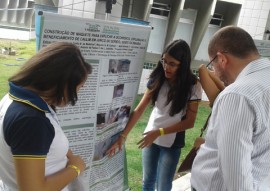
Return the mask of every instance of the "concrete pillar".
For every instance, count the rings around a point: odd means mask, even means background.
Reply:
[[[194,30],[192,38],[191,46],[192,60],[193,60],[199,48],[201,42],[204,36],[212,17],[213,16],[217,0],[206,0],[202,1],[204,2],[200,1],[200,6],[198,6],[197,18],[195,23]]]
[[[144,18],[143,19],[144,21],[148,21],[151,11],[153,4],[153,0],[149,0],[149,4],[148,2],[146,9],[144,13]]]
[[[135,19],[147,21],[148,20],[151,8],[152,8],[153,0],[130,0],[132,4],[133,4],[132,9],[130,16],[131,18],[135,18]]]
[[[32,8],[33,9],[29,9],[25,11],[24,22],[24,24],[26,28],[30,28],[30,30],[33,26],[34,20],[34,2],[30,2],[29,0],[28,4],[28,8]]]
[[[133,18],[141,20],[148,21],[151,10],[153,4],[153,0],[137,1],[139,0],[124,0],[123,4],[122,15],[124,17]]]
[[[8,7],[9,1],[10,0],[1,0],[0,3],[0,9],[6,9]],[[0,11],[0,21],[4,20],[4,16],[5,18],[7,14],[7,11]]]
[[[18,11],[14,10],[9,10],[7,16],[7,22],[10,23],[14,23],[16,18],[16,12]],[[10,0],[9,2],[8,9],[16,9],[18,7],[19,1],[20,0]]]
[[[227,10],[231,10],[230,11],[226,11],[224,15],[224,18],[226,18],[222,23],[222,27],[225,26],[230,25],[234,25],[236,26],[238,22],[240,15],[242,5],[240,4],[234,4],[230,3]]]
[[[117,0],[116,4],[113,4],[112,7],[111,13],[106,13],[106,1],[96,1],[95,16],[96,19],[107,20],[111,21],[115,21],[119,22],[121,19],[122,14],[123,0]]]
[[[37,4],[50,6],[58,6],[58,4],[56,5],[54,4],[53,0],[35,0],[36,5]]]
[[[124,0],[123,2],[122,13],[122,17],[130,17],[133,5],[133,0]]]
[[[59,1],[60,0],[52,0],[52,2],[53,2],[55,7],[58,7]]]
[[[171,9],[170,14],[168,20],[167,32],[165,40],[165,42],[164,46],[165,46],[170,42],[173,40],[178,24],[181,16],[182,11],[184,6],[185,0],[173,0],[171,5]]]
[[[27,10],[19,10],[21,11],[17,11],[16,17],[16,21],[17,25],[21,25],[19,24],[23,23],[25,15],[25,11]],[[18,6],[18,8],[27,8],[28,4],[28,0],[20,0]]]

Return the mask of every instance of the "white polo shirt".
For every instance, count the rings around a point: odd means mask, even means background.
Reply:
[[[186,113],[186,108],[182,110],[178,113],[173,116],[169,115],[170,108],[172,103],[170,101],[170,103],[166,105],[169,88],[168,82],[166,81],[165,81],[162,86],[159,92],[159,94],[152,112],[146,128],[144,132],[146,132],[150,131],[154,129],[165,128],[180,122],[185,115]],[[159,136],[154,142],[155,144],[166,147],[172,147],[173,143],[175,142],[176,136],[177,133],[171,133],[163,136]],[[189,101],[199,101],[201,100],[202,90],[201,85],[199,81],[197,81],[197,82],[192,88],[191,96],[190,97]],[[183,133],[185,132],[181,132],[179,133]]]
[[[0,178],[4,182],[5,191],[18,191],[13,158],[34,159],[45,159],[45,176],[55,173],[66,167],[67,161],[66,155],[69,147],[69,143],[60,126],[55,112],[36,94],[30,91],[17,86],[10,82],[10,93],[3,98],[0,103],[0,152],[1,150],[0,159]],[[68,191],[66,187],[63,191]]]

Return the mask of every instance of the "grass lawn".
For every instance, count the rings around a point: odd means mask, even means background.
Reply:
[[[24,63],[26,59],[30,58],[35,52],[35,42],[34,40],[28,41],[24,41],[8,40],[0,39],[0,49],[9,48],[16,51],[16,55],[10,55],[0,54],[0,97],[1,99],[8,90],[8,88],[7,79],[18,70],[20,66]]]
[[[3,49],[4,47],[11,48],[16,51],[16,56],[6,55],[0,54],[0,99],[7,93],[8,89],[7,79],[18,70],[21,65],[26,61],[22,59],[27,59],[34,55],[35,51],[35,41],[20,41],[8,40],[0,39],[0,48]],[[128,167],[128,179],[129,185],[132,190],[137,191],[141,190],[142,180],[141,150],[137,146],[137,142],[141,139],[143,131],[146,126],[151,111],[151,107],[149,107],[144,114],[140,120],[133,129],[129,135],[126,142],[127,161]],[[196,137],[200,135],[200,131],[210,111],[210,109],[207,102],[201,102],[199,107],[199,111],[196,120],[195,127],[187,131],[186,136],[186,146],[182,149],[180,161],[185,157],[192,146]],[[142,95],[138,95],[134,107],[138,104],[138,103]]]

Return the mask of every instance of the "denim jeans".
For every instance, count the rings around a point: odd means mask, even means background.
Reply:
[[[143,170],[143,191],[155,191],[155,184],[157,187],[157,191],[171,191],[172,185],[172,183],[181,152],[181,148],[171,149],[173,148],[168,148],[156,145],[157,144],[153,144],[149,147],[147,147],[142,150]]]

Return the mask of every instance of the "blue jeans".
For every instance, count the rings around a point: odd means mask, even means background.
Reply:
[[[171,191],[172,185],[172,183],[181,152],[181,148],[171,149],[173,148],[168,148],[156,145],[157,144],[153,144],[149,147],[147,147],[142,150],[143,170],[143,191],[155,191],[155,185],[157,185],[157,191]]]

